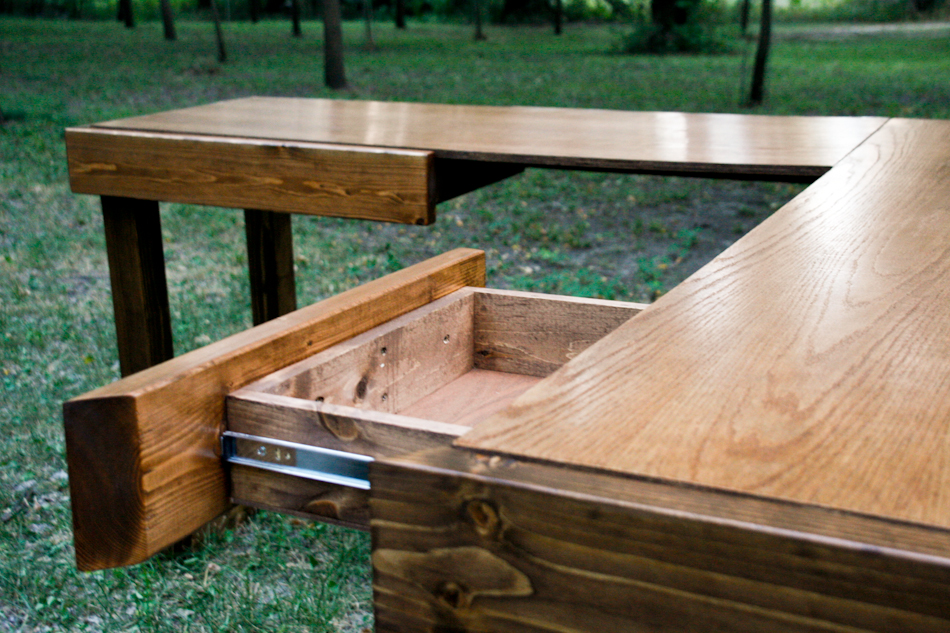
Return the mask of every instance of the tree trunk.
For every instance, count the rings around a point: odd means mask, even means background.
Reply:
[[[762,12],[759,38],[748,105],[755,106],[762,104],[764,96],[764,89],[767,61],[770,45],[772,0],[762,0]]]
[[[169,41],[173,41],[177,40],[172,9],[170,0],[160,0],[160,7],[162,16],[164,36],[165,40]]]
[[[259,20],[260,16],[260,4],[259,0],[249,0],[249,8],[250,18],[252,22],[256,24]]]
[[[341,12],[339,0],[323,0],[324,48],[325,84],[332,89],[342,89],[346,87],[343,53],[343,41],[341,21]]]
[[[405,0],[395,0],[394,24],[397,29],[406,29],[405,12]]]
[[[555,0],[554,13],[554,35],[561,35],[562,31],[563,11],[563,0]]]
[[[227,58],[223,36],[220,17],[217,6],[216,0],[210,0],[210,5],[215,28],[218,52],[218,59],[220,63],[225,63]]]
[[[477,41],[483,41],[487,39],[483,31],[482,17],[481,4],[480,0],[472,0],[475,26],[475,32],[474,39]]]
[[[127,28],[134,28],[134,17],[132,7],[131,0],[118,0],[118,11],[117,16],[118,20],[123,22]]]
[[[375,51],[375,45],[372,33],[372,0],[362,0],[365,26],[365,45],[367,50],[371,51]]]
[[[750,6],[751,0],[742,0],[740,11],[740,26],[742,35],[745,36],[748,30],[748,25],[750,14]]]
[[[291,0],[292,33],[294,37],[301,37],[301,19],[300,0]]]

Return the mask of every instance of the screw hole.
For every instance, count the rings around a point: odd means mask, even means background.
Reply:
[[[323,396],[319,396],[315,398],[315,402],[320,403],[322,403],[326,400],[325,399]]]
[[[450,341],[450,335],[448,334],[446,334],[443,339],[443,343],[447,345]]]
[[[380,351],[381,355],[385,356],[385,354],[386,356],[388,351],[387,347],[382,347]]]
[[[383,395],[382,393],[381,400],[384,402],[388,400],[388,394],[384,393]]]

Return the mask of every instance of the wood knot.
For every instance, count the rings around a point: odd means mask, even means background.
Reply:
[[[467,608],[471,603],[471,598],[468,592],[463,585],[453,581],[446,581],[439,584],[433,593],[439,602],[452,609]]]
[[[310,502],[304,506],[303,511],[307,513],[331,519],[338,520],[342,519],[339,505],[334,501],[323,499],[318,499]]]
[[[320,421],[324,428],[335,437],[340,440],[346,442],[351,442],[357,440],[360,435],[359,429],[352,419],[323,412],[318,412]]]
[[[500,529],[501,521],[498,515],[498,511],[492,503],[485,500],[478,499],[467,502],[466,509],[467,514],[479,535],[485,538],[496,538]]]

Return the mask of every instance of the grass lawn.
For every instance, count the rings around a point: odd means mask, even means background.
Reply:
[[[210,535],[185,552],[164,554],[133,568],[79,575],[74,569],[61,417],[62,401],[118,378],[108,276],[98,200],[69,193],[62,130],[67,126],[256,94],[483,104],[517,104],[625,109],[742,112],[737,104],[752,60],[749,46],[734,55],[710,57],[626,57],[609,53],[616,27],[570,24],[560,39],[542,28],[488,28],[488,42],[474,43],[468,26],[413,24],[404,33],[376,24],[377,52],[362,50],[361,24],[346,24],[348,90],[334,94],[322,87],[319,24],[305,22],[303,38],[291,38],[288,23],[224,24],[230,62],[217,64],[210,23],[180,22],[178,43],[163,42],[158,22],[127,30],[117,23],[0,19],[0,109],[8,119],[0,128],[0,494],[0,631],[256,631],[260,630],[357,631],[372,627],[368,537],[364,534],[261,512],[237,529]],[[300,306],[457,246],[483,247],[488,254],[490,285],[648,301],[685,277],[802,189],[793,185],[536,171],[441,205],[434,227],[389,226],[297,216],[293,219]],[[759,113],[950,117],[950,38],[945,31],[844,39],[798,37],[778,42],[772,58],[769,99]],[[242,213],[166,204],[162,219],[177,354],[250,327]]]

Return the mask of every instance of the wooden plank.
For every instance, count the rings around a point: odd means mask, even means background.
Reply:
[[[137,563],[182,538],[227,508],[228,504],[223,466],[219,458],[219,434],[224,418],[225,395],[273,371],[463,287],[484,284],[484,254],[478,250],[458,249],[297,311],[70,400],[63,405],[77,563],[83,571]]]
[[[241,208],[419,224],[434,222],[435,188],[431,152],[320,144],[294,140],[263,141],[239,135],[228,139],[211,136],[144,133],[87,127],[66,129],[66,138],[71,187],[74,192]]]
[[[292,225],[290,215],[250,209],[245,211],[245,224],[253,324],[257,325],[296,310],[296,290],[294,274]]]
[[[251,385],[247,389],[384,412],[394,413],[468,371],[473,365],[472,322],[473,299],[471,289],[464,289],[399,317],[320,353],[278,371]]]
[[[885,119],[870,117],[775,117],[754,115],[635,112],[588,109],[471,106],[291,98],[252,97],[99,124],[102,128],[273,139],[432,150],[439,159],[445,158],[567,168],[686,173],[724,177],[798,178],[813,179],[823,173],[884,124]]]
[[[365,530],[369,528],[369,518],[368,491],[361,490],[300,478],[240,465],[230,465],[231,499],[233,503],[335,524]]]
[[[466,431],[468,427],[389,413],[264,393],[246,387],[229,394],[227,398],[227,428],[232,431],[370,456],[375,458],[399,456],[425,449],[447,446],[457,437]]]
[[[947,212],[950,186],[945,170],[950,150],[950,122],[893,120],[818,182],[664,297],[519,399],[517,405],[474,429],[458,442],[470,448],[621,472],[648,478],[839,509],[842,523],[859,514],[930,526],[943,532],[950,529],[950,445],[946,440],[950,415],[950,216]]]
[[[408,416],[469,427],[474,426],[494,413],[503,409],[540,380],[536,377],[518,374],[474,368],[437,390],[401,409],[399,414]]]
[[[815,536],[803,509],[788,505],[776,515],[799,521],[803,531],[721,520],[704,512],[725,505],[763,502],[711,492],[701,504],[702,491],[675,489],[612,475],[590,473],[440,448],[410,457],[380,461],[371,465],[371,495],[376,631],[424,630],[586,632],[615,631],[858,632],[946,631],[950,624],[950,560],[944,534],[942,557],[881,548],[873,543]],[[691,507],[667,505],[678,492]],[[882,538],[878,530],[867,531],[873,540]],[[882,531],[909,529],[895,524]]]
[[[647,307],[643,304],[585,298],[569,297],[505,290],[483,289],[476,292],[474,345],[475,349],[475,366],[482,369],[545,377]]]
[[[125,376],[158,364],[174,356],[158,203],[153,201],[102,196],[104,230],[111,281],[118,351],[121,373]]]

